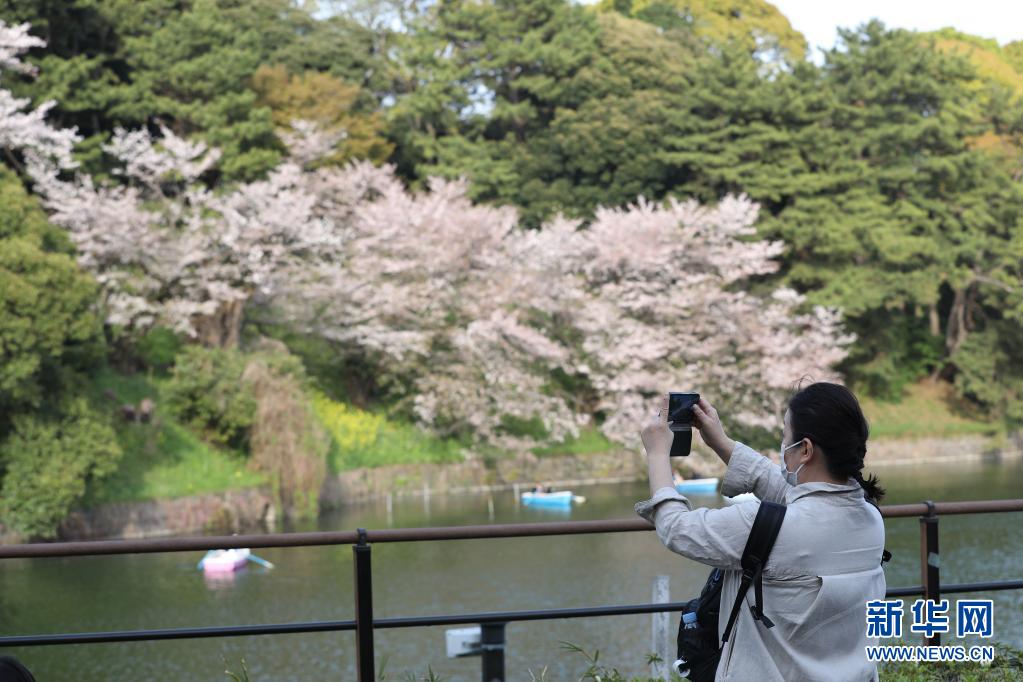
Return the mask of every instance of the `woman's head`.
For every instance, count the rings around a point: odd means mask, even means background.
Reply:
[[[810,440],[823,455],[827,470],[834,477],[842,480],[852,477],[862,485],[866,497],[879,502],[885,492],[879,485],[876,476],[872,475],[865,480],[862,475],[869,429],[866,419],[855,396],[845,387],[835,383],[817,382],[797,390],[789,399],[786,417],[786,442],[795,443],[804,439]]]

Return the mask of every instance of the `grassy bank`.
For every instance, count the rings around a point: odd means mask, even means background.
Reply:
[[[135,501],[186,496],[257,486],[267,482],[264,476],[248,468],[242,454],[214,447],[206,443],[190,430],[176,421],[164,408],[161,393],[164,380],[138,375],[124,375],[108,369],[97,374],[91,387],[93,401],[115,411],[123,404],[137,405],[148,397],[157,404],[152,420],[144,425],[117,420],[117,437],[125,454],[116,472],[95,486],[90,486],[84,501],[85,506],[110,502]]]
[[[88,491],[85,506],[109,502],[170,498],[217,492],[266,484],[266,476],[249,468],[244,453],[212,445],[174,418],[164,407],[163,391],[168,379],[138,374],[127,375],[108,369],[97,375],[91,388],[93,400],[114,412],[122,404],[137,404],[147,396],[156,403],[154,418],[147,424],[118,422],[117,434],[125,455],[116,473]],[[411,423],[388,418],[383,412],[362,410],[315,391],[312,395],[313,410],[331,437],[326,470],[336,473],[357,468],[407,464],[455,462],[464,459],[462,442],[434,437]],[[923,437],[949,437],[973,434],[996,435],[1005,431],[1002,426],[969,413],[946,385],[924,382],[910,387],[899,404],[864,398],[862,402],[874,438],[891,439]],[[576,456],[609,452],[618,448],[595,427],[587,427],[575,438],[531,450],[538,457]],[[486,451],[484,457],[495,460],[513,455],[508,452]]]
[[[165,388],[169,379],[139,374],[127,375],[106,368],[95,376],[90,387],[91,399],[105,410],[116,412],[122,404],[138,405],[145,397],[153,400],[156,406],[151,422],[142,424],[116,419],[117,438],[125,454],[114,473],[89,489],[83,503],[85,507],[106,503],[181,497],[257,486],[268,483],[266,475],[251,469],[243,452],[211,444],[179,421],[166,409]],[[312,401],[315,412],[331,438],[326,469],[332,473],[364,467],[404,464],[453,462],[463,459],[461,444],[455,441],[436,438],[411,424],[387,419],[384,415],[359,409],[332,400],[321,394],[314,394]]]
[[[908,386],[900,402],[894,403],[865,398],[860,401],[871,428],[871,438],[887,438],[950,437],[966,435],[995,435],[1006,432],[1003,424],[986,419],[955,396],[951,386],[945,383],[935,383],[925,381]]]

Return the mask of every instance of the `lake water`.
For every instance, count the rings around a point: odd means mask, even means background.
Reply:
[[[257,553],[278,565],[273,571],[246,569],[227,581],[211,582],[194,568],[202,553],[0,561],[0,634],[21,634],[241,624],[353,618],[352,550],[347,546],[330,548],[267,549]],[[372,548],[375,616],[386,617],[638,603],[649,601],[655,575],[670,575],[672,600],[696,596],[709,569],[665,550],[653,533],[622,533],[563,537],[386,544]],[[0,651],[21,658],[40,680],[226,680],[224,658],[236,672],[243,657],[254,682],[273,680],[354,680],[354,636],[351,632],[175,641],[23,648]],[[600,659],[628,674],[645,673],[645,654],[651,650],[650,615],[513,623],[507,627],[506,665],[509,680],[529,680],[546,665],[549,680],[577,679],[586,666],[580,655],[560,649],[560,640],[600,652]],[[492,516],[487,495],[396,499],[393,510],[393,527],[623,518],[634,518],[633,503],[648,496],[645,482],[580,488],[588,502],[566,514],[517,506],[511,493],[494,494]],[[1023,526],[1020,513],[941,517],[942,583],[1023,578]],[[875,469],[890,492],[885,504],[1020,497],[1023,486],[1023,458],[1003,462],[900,466]],[[385,656],[388,679],[402,680],[410,670],[421,676],[429,666],[447,680],[479,680],[480,659],[445,659],[444,627],[376,631],[377,669]],[[886,519],[887,545],[895,555],[886,572],[889,587],[920,584],[917,519]],[[995,599],[994,639],[1023,647],[1023,590],[962,595]],[[294,530],[334,530],[388,527],[387,513],[383,502],[346,509]],[[720,506],[720,497],[692,496],[697,505]]]

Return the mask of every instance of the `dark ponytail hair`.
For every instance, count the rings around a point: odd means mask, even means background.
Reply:
[[[863,488],[865,497],[876,504],[885,495],[875,474],[864,480],[862,472],[869,430],[867,421],[856,398],[848,388],[838,384],[823,382],[816,382],[797,390],[789,399],[788,405],[794,443],[807,437],[822,451],[828,471],[836,478],[854,478]]]

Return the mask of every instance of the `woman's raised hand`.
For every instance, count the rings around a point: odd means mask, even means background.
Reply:
[[[668,427],[668,410],[669,396],[665,394],[659,410],[644,427],[641,432],[642,441],[648,456],[654,455],[668,457],[674,435]]]
[[[712,406],[706,398],[701,397],[697,404],[693,405],[694,424],[698,429],[704,442],[727,464],[735,444],[725,433],[716,409]]]

